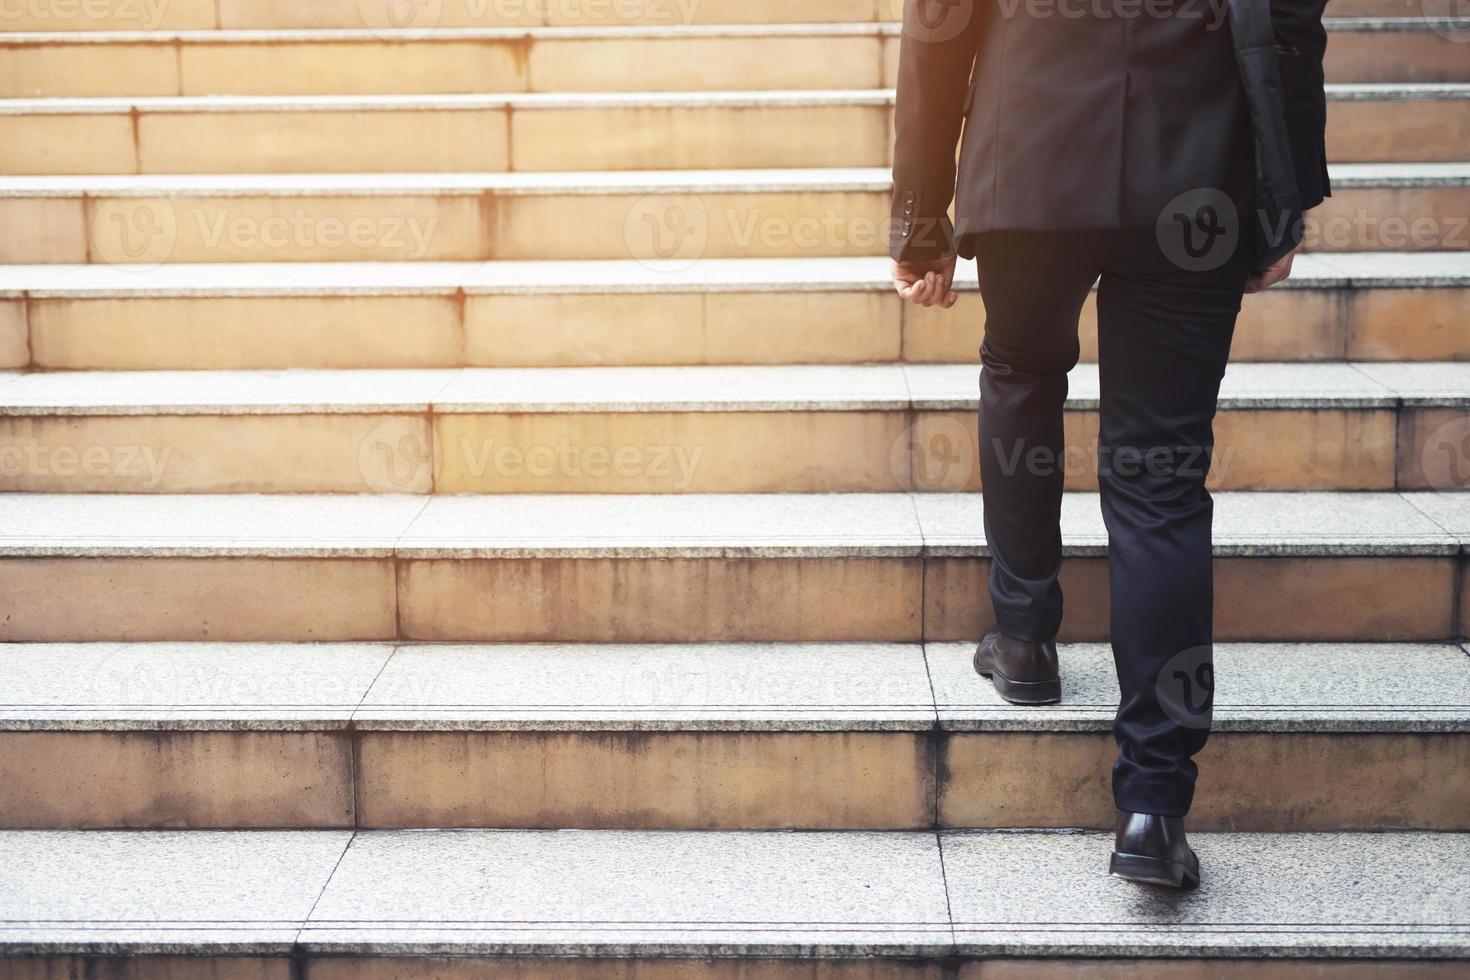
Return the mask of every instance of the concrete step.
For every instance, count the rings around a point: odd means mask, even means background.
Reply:
[[[11,597],[0,640],[19,642],[161,640],[527,642],[865,641],[973,640],[988,626],[987,554],[979,494],[376,496],[0,494],[0,592]],[[1216,495],[1216,637],[1220,642],[1277,640],[1436,641],[1461,636],[1470,613],[1466,550],[1470,543],[1470,493],[1221,493]],[[1106,537],[1095,495],[1069,493],[1063,506],[1064,582],[1069,598],[1063,641],[1100,641],[1107,637]]]
[[[704,260],[695,263],[581,262],[246,264],[131,266],[90,265],[0,266],[0,367],[54,369],[173,369],[526,367],[763,363],[976,362],[985,320],[970,262],[959,269],[960,304],[949,312],[902,305],[892,290],[886,259],[852,259]],[[1245,300],[1231,355],[1237,361],[1460,360],[1470,356],[1470,317],[1465,317],[1470,261],[1466,252],[1305,255],[1295,263],[1292,279]],[[1089,300],[1082,317],[1082,358],[1096,361],[1095,308]]]
[[[65,827],[466,827],[680,829],[913,829],[935,827],[1109,827],[1111,820],[1112,717],[1119,699],[1110,650],[1102,644],[1062,648],[1064,704],[1036,710],[1007,705],[972,668],[970,643],[641,646],[449,645],[13,644],[0,662],[1,827]],[[1470,829],[1470,652],[1453,645],[1224,644],[1215,653],[1215,732],[1199,763],[1207,775],[1191,815],[1193,828],[1249,830]],[[1208,721],[1200,692],[1169,678],[1184,721]]]
[[[1304,231],[1304,245],[1308,250],[1331,252],[1348,251],[1452,249],[1470,248],[1470,167],[1453,164],[1427,165],[1405,164],[1344,164],[1331,167],[1332,195],[1309,213]]]
[[[565,92],[757,89],[872,89],[894,85],[890,64],[897,61],[898,26],[871,22],[821,25],[791,24],[609,28],[443,28],[431,31],[323,30],[0,34],[0,44],[9,45],[15,68],[0,82],[0,97],[451,94],[491,92]],[[1435,42],[1450,43],[1427,29],[1417,51],[1433,62]]]
[[[858,365],[264,372],[79,372],[0,374],[0,491],[193,493],[691,493],[936,491],[978,489],[977,368],[967,365]],[[1229,490],[1367,490],[1470,489],[1469,460],[1443,456],[1442,444],[1458,445],[1470,404],[1470,363],[1413,365],[1236,364],[1222,385],[1211,486]],[[1069,489],[1096,489],[1099,469],[1098,436],[1099,374],[1093,364],[1072,371],[1067,424],[1071,454],[1064,462]]]
[[[890,163],[893,91],[883,89],[535,94],[154,97],[0,100],[0,174],[558,171],[850,166],[883,167]],[[1463,159],[1470,140],[1470,84],[1461,83],[1329,85],[1328,157],[1337,162],[1455,162]]]
[[[1379,4],[1385,8],[1376,15],[1352,17],[1342,16],[1359,8],[1370,9],[1373,1],[1335,0],[1331,11],[1337,15],[1323,19],[1330,33],[1324,68],[1328,82],[1426,82],[1470,80],[1470,64],[1461,48],[1470,37],[1470,19],[1454,16],[1448,6],[1411,0],[1399,3],[1403,11],[1393,11],[1391,0]]]
[[[2,98],[123,96],[452,94],[486,92],[532,92],[877,88],[895,85],[901,26],[871,21],[840,24],[775,23],[731,26],[451,28],[432,30],[239,30],[0,33],[11,65],[0,81]],[[1470,38],[1470,28],[1456,32],[1429,18],[1328,19],[1330,36],[1325,73],[1331,82],[1470,82],[1470,68],[1456,42]]]
[[[21,980],[63,975],[90,959],[113,975],[131,965],[180,969],[192,977],[252,976],[277,980],[305,974],[323,979],[520,976],[528,980],[642,976],[699,980],[884,977],[892,980],[1057,975],[1155,980],[1185,974],[1239,979],[1281,976],[1281,956],[1316,976],[1357,980],[1371,977],[1448,979],[1462,974],[1470,951],[1470,896],[1446,870],[1470,862],[1470,836],[1457,834],[1201,834],[1193,838],[1206,881],[1182,913],[1175,902],[1106,876],[1111,835],[1085,832],[539,832],[474,830],[414,832],[8,832],[0,842],[15,885],[0,896],[5,954]]]
[[[891,177],[886,168],[828,169],[482,174],[0,177],[0,260],[15,263],[109,263],[126,264],[342,261],[595,260],[629,258],[663,268],[706,259],[887,255]],[[1334,196],[1310,215],[1304,237],[1308,251],[1470,250],[1470,164],[1343,164],[1333,168]],[[547,234],[550,229],[576,226],[576,235]]]

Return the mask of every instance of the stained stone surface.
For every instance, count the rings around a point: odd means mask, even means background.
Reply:
[[[1470,732],[1470,654],[1455,644],[1216,644],[1213,659],[1213,730],[1249,732]],[[1001,699],[990,682],[973,671],[974,644],[927,644],[925,650],[941,727],[957,731],[1110,731],[1119,696],[1111,648],[1105,644],[1075,644],[1059,646],[1063,703],[1041,707],[1012,705]],[[1181,706],[1198,695],[1200,660],[1181,660],[1162,682]]]
[[[537,953],[624,955],[695,952],[699,955],[777,954],[788,955],[934,954],[947,950],[951,938],[936,836],[928,833],[432,831],[359,834],[331,880],[300,938],[310,951]]]
[[[6,886],[0,889],[0,942],[7,953],[121,950],[134,955],[155,952],[286,952],[352,836],[348,831],[221,832],[119,831],[0,831],[0,863]]]
[[[630,731],[744,730],[777,731],[930,730],[936,717],[921,647],[912,644],[507,645],[399,647],[353,718],[359,729],[414,730],[495,730]]]
[[[1462,870],[1470,866],[1470,835],[1427,833],[1345,834],[1190,834],[1190,840],[1202,863],[1202,886],[1196,891],[1175,892],[1133,884],[1106,875],[1112,834],[1087,832],[954,832],[941,835],[958,951],[961,955],[1144,956],[1464,956],[1470,953],[1470,893]]]
[[[0,730],[119,730],[344,729],[394,649],[384,644],[131,643],[11,644],[0,651]]]

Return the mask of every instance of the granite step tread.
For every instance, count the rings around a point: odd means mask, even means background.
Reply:
[[[0,297],[60,298],[127,297],[456,295],[788,291],[821,292],[857,290],[885,292],[893,290],[886,257],[845,257],[745,259],[704,259],[679,269],[633,260],[445,262],[164,264],[149,268],[93,264],[0,265]],[[1299,256],[1290,278],[1272,289],[1470,287],[1470,251],[1319,253]],[[977,289],[974,264],[967,261],[958,268],[956,286],[965,292]]]
[[[978,403],[977,368],[967,364],[872,364],[864,365],[805,365],[396,369],[334,370],[0,372],[0,416],[400,414],[735,412],[827,411],[837,412],[974,410]],[[1240,362],[1227,368],[1219,405],[1226,410],[1349,409],[1470,405],[1470,363],[1354,364],[1327,362]],[[1078,364],[1070,374],[1069,410],[1096,410],[1100,397],[1098,365]]]
[[[0,557],[397,557],[402,559],[741,557],[977,557],[987,555],[980,493],[883,494],[489,495],[212,495],[46,494],[0,493]],[[1215,494],[1215,554],[1222,557],[1443,556],[1470,553],[1470,493],[1314,492],[1224,492]],[[1107,538],[1096,493],[1067,493],[1062,504],[1064,551],[1075,558],[1106,555]]]
[[[0,115],[55,115],[109,113],[160,113],[320,111],[438,111],[552,108],[738,106],[892,106],[894,89],[752,90],[559,93],[382,94],[376,95],[123,96],[0,99]],[[1329,101],[1459,101],[1470,99],[1470,82],[1417,82],[1413,83],[1327,83],[1325,92]]]
[[[834,731],[1105,732],[1110,730],[1119,695],[1110,650],[1105,644],[1062,645],[1063,704],[1040,708],[1010,706],[973,670],[969,643],[691,644],[453,644],[65,643],[9,645],[0,661],[0,731],[448,731],[829,732]],[[1217,644],[1214,661],[1220,686],[1213,713],[1217,732],[1470,733],[1470,651],[1452,644]]]
[[[1183,904],[1104,875],[1111,835],[1095,832],[687,832],[463,831],[112,832],[0,831],[0,864],[7,868],[11,886],[0,892],[0,951],[7,953],[258,953],[398,955],[735,956],[1271,956],[1338,958],[1456,958],[1470,955],[1470,895],[1447,869],[1470,864],[1470,833],[1192,834],[1205,870],[1203,886]]]
[[[283,42],[359,42],[375,44],[445,43],[484,40],[489,41],[532,39],[672,39],[790,37],[900,37],[902,24],[892,21],[742,23],[681,25],[438,27],[429,30],[414,28],[289,28],[177,30],[11,31],[0,32],[0,44],[38,46],[62,44],[261,44]],[[1322,24],[1330,32],[1355,33],[1416,33],[1443,30],[1441,19],[1421,16],[1388,17],[1325,17]]]
[[[889,192],[892,186],[891,169],[814,167],[715,170],[599,171],[448,173],[101,175],[0,175],[0,198],[36,198],[86,196],[131,197],[357,196],[380,195],[476,196],[492,192],[495,196],[660,193]],[[1433,162],[1332,164],[1329,168],[1334,189],[1470,187],[1470,162]]]
[[[425,35],[465,28],[495,27],[532,28],[561,25],[572,28],[635,27],[687,30],[703,25],[830,24],[893,24],[901,17],[901,0],[816,0],[798,5],[767,0],[707,0],[697,5],[685,2],[598,6],[514,4],[499,6],[449,2],[419,11],[406,22],[377,9],[364,8],[350,0],[320,0],[308,5],[288,3],[216,3],[211,0],[180,0],[158,9],[135,5],[83,9],[80,13],[66,6],[16,8],[7,27],[17,32],[46,31],[74,34],[112,30],[137,31],[145,35],[176,31],[282,30],[290,28],[371,28],[387,35]],[[1447,11],[1427,10],[1405,0],[1347,0],[1330,18],[1422,20],[1427,12],[1429,23],[1445,23]]]

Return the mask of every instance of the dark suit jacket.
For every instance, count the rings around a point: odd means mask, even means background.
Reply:
[[[1320,20],[1326,0],[1229,0],[1237,9],[1230,18],[1219,0],[1100,0],[1034,0],[907,0],[897,90],[892,249],[895,258],[934,258],[958,250],[967,256],[966,235],[997,229],[1079,229],[1153,225],[1166,205],[1183,193],[1216,187],[1246,215],[1271,202],[1298,214],[1328,194],[1324,148],[1325,104],[1321,66],[1327,39]],[[1273,151],[1270,119],[1261,121],[1273,104],[1286,125]],[[1265,73],[1258,50],[1245,51],[1252,30],[1265,32]],[[956,203],[953,227],[947,214],[952,199]]]

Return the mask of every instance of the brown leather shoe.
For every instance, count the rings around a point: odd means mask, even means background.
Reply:
[[[974,660],[975,669],[981,675],[991,679],[996,689],[1004,699],[1014,704],[1037,705],[1057,703],[1062,698],[1057,653],[1054,642],[1036,642],[1013,639],[993,630],[985,635],[977,649]]]
[[[1187,843],[1183,818],[1134,813],[1119,810],[1114,853],[1111,858],[1110,872],[1112,876],[1138,882],[1176,888],[1193,889],[1201,883],[1198,857]]]

